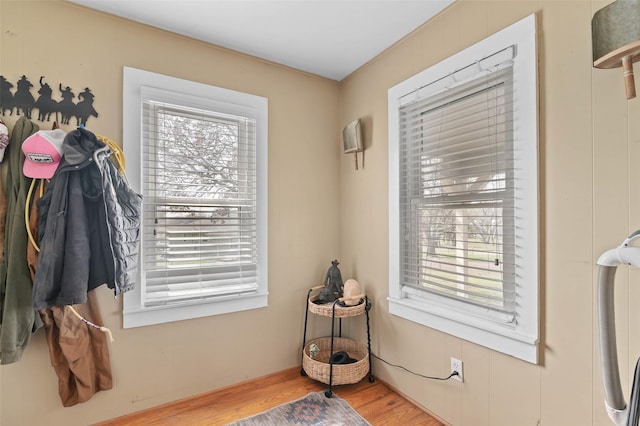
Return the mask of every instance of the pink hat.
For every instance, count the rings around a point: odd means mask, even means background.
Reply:
[[[25,160],[23,168],[24,175],[31,178],[42,179],[50,179],[54,174],[58,166],[63,155],[63,143],[66,133],[59,128],[54,130],[41,130],[28,137],[22,144],[22,150],[25,155]]]
[[[0,121],[0,162],[2,162],[4,157],[5,151],[9,143],[8,129],[7,128],[2,121],[1,119]]]

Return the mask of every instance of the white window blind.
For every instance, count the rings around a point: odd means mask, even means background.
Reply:
[[[160,304],[181,303],[225,295],[257,291],[256,270],[256,178],[255,121],[244,117],[223,114],[146,100],[143,104],[143,192],[144,196],[143,235],[145,274],[144,305],[151,306]]]
[[[400,107],[400,226],[403,233],[401,251],[401,279],[409,293],[417,294],[415,289],[478,306],[503,314],[512,322],[515,312],[514,193],[515,181],[513,172],[512,89],[512,62],[507,61],[496,71],[456,87]]]
[[[539,332],[538,163],[536,17],[531,15],[430,67],[389,89],[389,313],[530,362],[537,362]]]

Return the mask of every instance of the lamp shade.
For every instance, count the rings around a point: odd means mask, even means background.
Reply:
[[[592,37],[593,65],[597,68],[614,68],[622,66],[624,70],[625,87],[628,100],[635,97],[635,88],[632,63],[640,59],[640,0],[617,0],[596,12],[592,19]]]

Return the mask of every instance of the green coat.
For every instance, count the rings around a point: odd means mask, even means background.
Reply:
[[[14,126],[5,157],[9,167],[6,186],[7,206],[6,230],[3,261],[0,265],[0,364],[9,364],[19,361],[25,348],[29,342],[35,320],[41,325],[40,318],[34,313],[32,302],[32,282],[26,256],[28,240],[25,223],[25,204],[31,179],[24,176],[22,172],[24,157],[21,147],[23,141],[32,134],[39,130],[38,126],[22,116]]]

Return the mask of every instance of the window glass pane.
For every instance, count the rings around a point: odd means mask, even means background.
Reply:
[[[506,313],[514,311],[513,248],[504,247],[503,232],[514,233],[503,219],[504,215],[513,215],[512,202],[512,133],[509,108],[511,67],[492,75],[466,84],[401,109],[401,163],[407,166],[400,174],[401,223],[406,232],[401,254],[403,259],[401,270],[406,285],[442,296]]]
[[[499,310],[505,310],[503,289],[504,273],[504,256],[502,252],[502,221],[500,208],[477,208],[459,209],[431,208],[427,206],[416,208],[418,237],[418,260],[415,265],[416,280],[414,286],[427,289],[449,297],[462,298],[469,303],[488,305]]]
[[[227,292],[237,293],[256,289],[255,266],[256,262],[255,169],[255,158],[250,139],[255,122],[245,118],[153,102],[145,102],[145,121],[143,129],[145,135],[144,154],[146,161],[143,183],[146,195],[144,245],[145,243],[146,305],[218,296]]]

